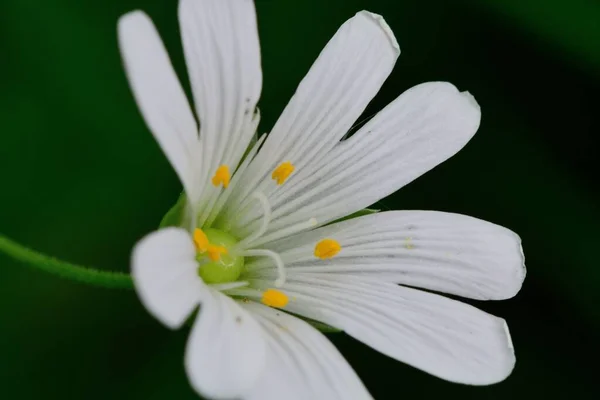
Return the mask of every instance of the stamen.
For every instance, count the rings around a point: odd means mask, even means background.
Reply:
[[[238,254],[245,257],[269,257],[275,262],[277,269],[278,277],[275,281],[275,287],[281,287],[285,282],[286,278],[286,274],[285,267],[283,261],[280,256],[276,253],[270,250],[262,249],[250,249]]]
[[[269,234],[262,237],[257,241],[252,246],[257,246],[276,240],[283,238],[292,234],[298,233],[313,227],[317,225],[317,220],[314,218],[310,218],[309,220],[290,226],[284,229],[281,229]]]
[[[267,289],[263,294],[261,299],[262,303],[268,306],[272,307],[283,308],[288,304],[289,300],[288,296],[284,293],[278,290],[274,289]]]
[[[204,232],[201,229],[197,228],[194,231],[193,235],[193,239],[195,246],[198,251],[198,252],[203,253],[207,251],[209,247],[209,242],[208,238]]]
[[[199,224],[210,227],[217,218],[226,202],[230,199],[230,195],[235,192],[234,189],[240,182],[250,163],[254,158],[260,147],[266,138],[266,134],[262,134],[258,139],[250,151],[249,151],[241,165],[237,169],[235,174],[231,181],[231,186],[228,191],[226,191],[218,196],[215,204],[210,211],[210,215],[206,221],[203,219],[199,219]]]
[[[336,240],[332,239],[323,239],[315,246],[314,255],[320,259],[324,259],[331,258],[338,254],[341,249],[341,245]]]
[[[259,192],[254,192],[251,197],[259,201],[262,207],[263,211],[263,217],[260,228],[247,237],[239,242],[236,247],[241,248],[251,243],[262,236],[266,232],[269,223],[271,219],[271,208],[269,202],[267,198],[263,193]]]
[[[287,179],[291,175],[295,168],[293,164],[289,161],[287,161],[282,163],[273,171],[272,175],[272,179],[277,181],[277,185],[282,185]]]
[[[218,186],[222,184],[224,188],[227,188],[229,184],[231,176],[229,171],[229,167],[226,165],[222,165],[217,168],[217,169],[212,179],[212,182],[214,186]]]
[[[213,261],[218,261],[221,259],[221,255],[223,254],[227,254],[228,252],[226,247],[221,246],[209,245],[206,251],[209,258]]]

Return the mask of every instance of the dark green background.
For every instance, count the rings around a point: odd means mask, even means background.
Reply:
[[[432,209],[465,213],[509,227],[522,236],[529,272],[521,294],[509,301],[476,305],[508,320],[518,357],[515,372],[506,382],[491,387],[477,388],[446,383],[385,357],[342,335],[331,336],[377,399],[439,398],[597,398],[597,362],[591,353],[598,348],[600,325],[599,206],[597,165],[600,76],[600,6],[597,1],[467,0],[453,2],[408,0],[384,1],[339,0],[263,1],[257,1],[264,75],[261,131],[268,131],[320,50],[342,22],[363,8],[383,15],[395,33],[403,51],[396,68],[365,114],[372,115],[404,90],[423,81],[446,80],[476,95],[484,115],[479,133],[457,156],[385,201],[382,206],[392,209]],[[152,17],[166,43],[181,79],[187,81],[177,25],[175,1],[113,0],[2,0],[0,7],[0,232],[25,244],[69,261],[127,272],[131,245],[155,226],[180,192],[180,185],[138,113],[122,70],[116,42],[116,20],[124,12],[141,7]],[[83,286],[32,270],[0,254],[0,397],[11,399],[194,399],[183,372],[182,359],[187,331],[169,332],[144,311],[133,292],[108,290]]]

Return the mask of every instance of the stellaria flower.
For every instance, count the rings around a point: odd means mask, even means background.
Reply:
[[[405,92],[346,140],[345,136],[390,73],[401,50],[383,17],[363,11],[344,23],[316,60],[267,138],[263,135],[252,145],[259,118],[256,108],[262,85],[259,46],[254,5],[251,0],[180,0],[179,20],[198,124],[151,20],[140,10],[127,14],[119,20],[119,41],[131,87],[144,118],[182,182],[186,195],[182,203],[186,205],[179,227],[164,228],[148,235],[136,245],[132,259],[133,278],[141,301],[152,315],[170,328],[179,328],[198,307],[185,354],[185,367],[192,386],[202,395],[212,398],[271,399],[370,399],[368,391],[332,344],[307,321],[319,321],[343,331],[384,354],[446,380],[482,386],[503,380],[513,369],[515,357],[506,322],[468,305],[428,291],[433,291],[482,300],[508,299],[518,293],[525,275],[519,236],[502,227],[463,215],[426,211],[388,211],[339,221],[390,194],[458,152],[479,128],[480,110],[472,96],[444,82],[423,83]]]

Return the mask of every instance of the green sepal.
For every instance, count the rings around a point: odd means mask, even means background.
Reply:
[[[336,220],[329,223],[328,225],[352,219],[363,216],[374,214],[380,212],[381,210],[365,208],[349,215]]]
[[[308,318],[293,312],[285,311],[289,314],[293,316],[306,322],[318,330],[324,333],[338,333],[343,332],[343,330],[329,325],[319,321]]]
[[[250,141],[239,163],[240,164],[243,162],[258,140],[259,137],[258,132],[255,132]]]
[[[166,212],[159,225],[159,228],[172,227],[180,227],[184,225],[184,220],[186,216],[186,207],[187,199],[185,193],[186,192],[182,192],[174,206]]]
[[[304,320],[318,330],[324,333],[338,333],[342,332],[342,330],[329,325],[325,324],[321,322],[309,319],[303,318]]]

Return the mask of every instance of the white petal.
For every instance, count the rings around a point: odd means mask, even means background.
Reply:
[[[284,191],[276,193],[271,199],[273,209],[272,218],[268,233],[280,230],[315,217],[320,225],[347,215],[366,207],[397,190],[450,157],[460,150],[476,132],[480,119],[480,110],[472,98],[460,92],[449,83],[434,82],[419,85],[405,92],[378,114],[353,136],[337,145],[322,163],[298,172],[295,184],[284,187]],[[259,218],[240,228],[239,232],[252,231],[260,223]]]
[[[400,52],[398,45],[390,29],[381,16],[363,11],[344,23],[323,50],[302,82],[270,133],[261,151],[246,173],[246,180],[245,190],[238,191],[230,201],[230,209],[256,190],[261,191],[267,196],[273,191],[280,189],[271,178],[271,172],[282,162],[291,161],[298,171],[305,167],[319,162],[349,130],[378,91],[392,69]],[[293,173],[284,186],[291,185],[295,178]]]
[[[434,294],[393,284],[352,277],[326,276],[322,274],[289,273],[286,285],[281,289],[293,299],[286,307],[288,311],[311,318],[341,329],[350,335],[384,354],[448,381],[476,385],[485,385],[502,381],[511,373],[515,362],[514,350],[505,321],[481,311],[469,305]],[[271,284],[265,280],[264,285]]]
[[[254,5],[252,0],[181,0],[179,4],[179,18],[184,51],[195,102],[195,107],[201,123],[201,136],[204,159],[204,173],[202,183],[216,194],[220,191],[212,186],[210,179],[220,164],[228,165],[232,174],[252,139],[256,125],[253,117],[262,86],[262,75],[260,63],[260,53]]]
[[[243,397],[254,384],[263,371],[265,364],[265,334],[255,319],[246,311],[230,298],[216,291],[212,290],[202,298],[202,305],[188,341],[185,356],[185,367],[192,386],[203,396],[215,399],[230,399]]]
[[[513,297],[520,289],[526,273],[520,239],[517,234],[498,225],[464,215],[431,211],[389,211],[357,218],[330,225],[268,245],[267,248],[278,253],[289,271],[367,276],[383,281],[394,282],[481,300],[497,300]],[[322,260],[314,256],[315,244],[325,238],[332,238],[338,241],[342,247],[341,252],[332,259]],[[256,259],[247,264],[247,269],[255,275],[275,274],[274,267],[268,264],[269,259]]]
[[[187,231],[176,228],[166,228],[147,235],[134,248],[132,258],[132,275],[136,290],[143,304],[152,315],[170,328],[177,328],[181,326],[189,315],[197,306],[201,297],[208,289],[197,274],[197,263],[195,259],[196,252],[192,240]]]
[[[129,82],[139,108],[149,128],[160,145],[163,151],[178,175],[189,197],[193,199],[199,195],[194,184],[196,171],[194,161],[198,147],[197,126],[188,102],[170,62],[168,55],[150,19],[142,11],[135,11],[125,15],[119,19],[118,26],[119,43]]]
[[[284,312],[270,308],[254,302],[243,305],[256,317],[267,333],[268,341],[267,368],[250,393],[244,396],[245,400],[316,399],[332,400],[367,399],[372,398],[356,374],[335,347],[319,332],[307,323]]]

